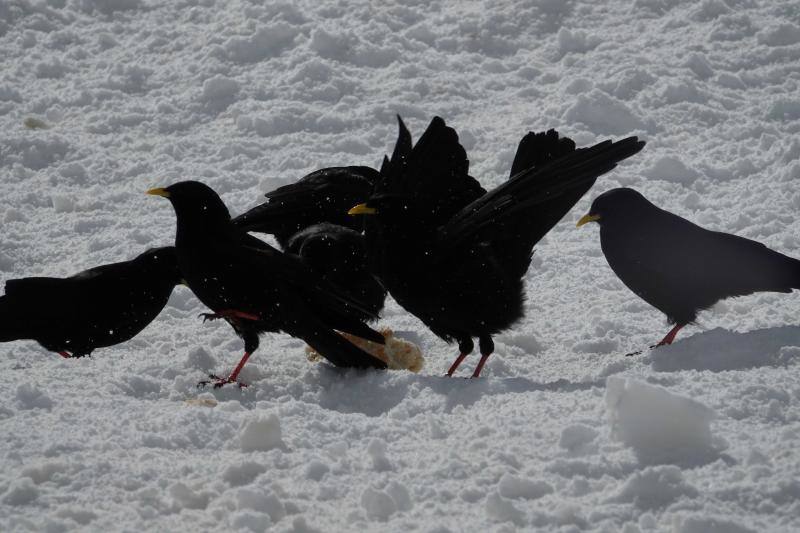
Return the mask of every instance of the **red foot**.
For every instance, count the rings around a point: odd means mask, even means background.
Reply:
[[[197,316],[203,318],[203,322],[208,321],[212,321],[220,318],[233,319],[242,319],[256,321],[260,319],[257,315],[237,310],[228,309],[213,313],[202,313]]]
[[[250,356],[250,353],[246,352],[235,368],[227,378],[222,378],[213,374],[209,376],[213,380],[213,388],[220,388],[227,384],[232,383],[238,384],[239,388],[245,388],[247,385],[238,381],[238,376]],[[212,384],[212,381],[205,380],[198,383],[198,387],[204,387],[207,385]]]
[[[222,387],[227,384],[233,383],[237,384],[240,389],[247,387],[247,384],[240,382],[235,379],[233,379],[229,376],[228,378],[223,378],[214,374],[209,374],[209,378],[212,380],[203,380],[197,383],[197,387],[202,388],[208,385],[213,385],[213,388],[217,389]]]
[[[66,351],[60,351],[58,352],[57,352],[61,357],[66,358],[70,358],[73,356]]]
[[[679,330],[685,326],[682,324],[676,324],[670,331],[659,343],[654,346],[658,347],[666,345],[671,345],[675,338]]]
[[[480,360],[471,378],[475,378],[479,377],[482,370],[485,364],[488,359],[490,354],[484,354],[486,355],[482,355]]]
[[[466,355],[468,355],[463,353],[458,356],[449,369],[446,374],[447,377],[451,377],[458,367],[462,362],[466,356]]]

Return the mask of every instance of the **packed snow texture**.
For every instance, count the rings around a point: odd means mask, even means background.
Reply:
[[[612,0],[608,2],[541,0],[415,2],[191,0],[2,0],[0,6],[0,278],[68,274],[173,242],[175,221],[169,205],[143,193],[182,179],[198,179],[218,190],[234,215],[261,202],[263,193],[323,166],[379,163],[396,139],[395,113],[403,115],[416,138],[437,113],[457,129],[471,160],[471,172],[490,188],[505,179],[518,141],[527,131],[554,128],[583,144],[635,134],[649,141],[644,151],[607,175],[538,246],[528,275],[526,317],[501,336],[480,380],[441,378],[456,353],[390,300],[381,323],[420,345],[427,361],[422,373],[343,371],[306,361],[303,343],[282,334],[267,335],[241,376],[251,387],[201,391],[194,386],[209,373],[230,371],[243,346],[225,323],[200,323],[203,308],[185,287],[177,287],[162,315],[135,339],[79,360],[64,360],[31,342],[7,343],[0,350],[0,459],[0,531],[8,531],[419,531],[670,531],[684,533],[800,530],[800,295],[766,293],[723,302],[680,333],[674,346],[624,358],[660,339],[667,330],[663,316],[626,289],[605,264],[595,225],[573,228],[595,195],[614,186],[634,186],[657,204],[705,226],[753,238],[789,255],[800,256],[800,16],[796,0]],[[466,377],[478,359],[473,354],[462,366]]]

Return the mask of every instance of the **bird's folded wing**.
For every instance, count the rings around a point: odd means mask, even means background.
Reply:
[[[243,245],[233,249],[231,259],[249,270],[260,272],[282,286],[288,287],[314,307],[316,312],[334,327],[379,342],[383,342],[383,337],[366,326],[362,322],[366,320],[373,320],[379,317],[352,296],[342,291],[315,274],[307,264],[297,256],[280,252],[257,238],[244,234]]]
[[[309,210],[326,210],[326,204],[341,205],[341,216],[345,215],[346,211],[356,203],[365,201],[370,194],[374,183],[378,179],[379,173],[370,167],[360,166],[332,167],[315,171],[294,183],[285,185],[267,193],[268,202],[261,204],[234,218],[233,223],[240,228],[249,229],[257,224],[259,230],[270,228],[269,223],[281,223],[287,218],[308,214]]]

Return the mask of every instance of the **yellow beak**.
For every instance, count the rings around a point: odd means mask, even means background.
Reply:
[[[580,227],[590,222],[594,222],[600,220],[601,217],[598,215],[586,214],[577,222],[576,227]]]
[[[147,191],[146,194],[151,195],[161,196],[167,198],[171,197],[170,196],[170,192],[163,188],[154,188]]]
[[[364,202],[355,206],[348,211],[348,215],[374,215],[377,211],[375,208],[369,207]]]

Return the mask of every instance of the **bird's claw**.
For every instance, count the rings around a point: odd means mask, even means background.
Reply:
[[[237,384],[240,389],[247,387],[247,385],[237,380],[230,377],[223,378],[218,376],[214,374],[209,374],[210,380],[203,380],[197,383],[197,388],[203,388],[209,385],[213,385],[214,390],[215,389],[223,388],[222,387],[227,384],[233,383]]]
[[[200,313],[197,318],[202,318],[204,323],[207,321],[213,321],[220,318],[221,317],[219,314],[215,313]]]

